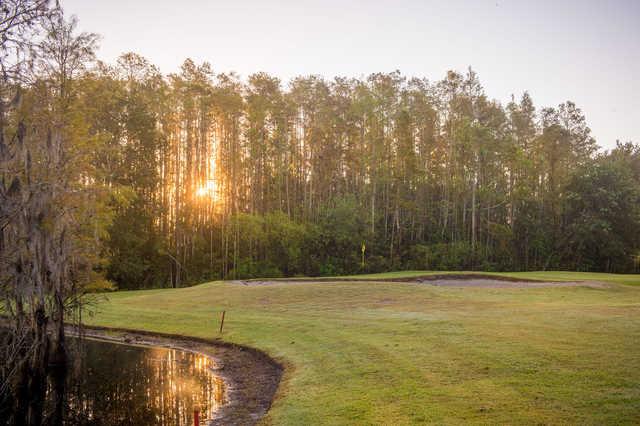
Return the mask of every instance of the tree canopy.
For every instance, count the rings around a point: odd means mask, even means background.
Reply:
[[[633,196],[638,186],[638,148],[628,143],[606,154],[599,151],[581,110],[570,100],[553,108],[536,109],[528,92],[504,106],[486,95],[475,71],[449,72],[441,81],[404,77],[400,72],[376,73],[362,79],[338,77],[330,81],[319,76],[301,76],[284,85],[278,78],[259,72],[243,80],[232,73],[215,73],[209,64],[186,60],[179,73],[164,76],[144,58],[128,52],[113,66],[103,64],[87,75],[92,130],[109,144],[107,183],[129,187],[134,200],[119,211],[110,231],[110,276],[121,288],[174,285],[205,279],[350,273],[405,268],[511,270],[570,269],[624,272],[633,270],[638,252],[638,219]],[[595,199],[604,204],[617,204],[616,208],[593,211]],[[363,267],[360,253],[363,242],[367,248]]]

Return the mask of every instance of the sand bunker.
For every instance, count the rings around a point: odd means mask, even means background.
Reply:
[[[489,288],[529,288],[552,287],[571,287],[584,286],[601,288],[606,286],[606,284],[597,282],[587,281],[557,282],[529,281],[513,281],[490,279],[483,278],[481,279],[448,279],[426,280],[417,280],[413,282],[436,286],[447,287],[466,287]]]
[[[421,284],[443,287],[464,287],[487,288],[531,288],[554,287],[574,287],[583,286],[595,288],[604,288],[609,284],[593,281],[540,281],[476,274],[444,274],[440,275],[429,275],[407,278],[381,279],[358,279],[336,278],[296,279],[258,280],[237,280],[228,282],[235,285],[254,286],[283,285],[296,285],[344,282],[395,282]]]

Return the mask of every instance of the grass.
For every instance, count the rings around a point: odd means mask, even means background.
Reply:
[[[181,289],[116,292],[98,305],[92,324],[205,337],[217,337],[219,310],[227,310],[224,339],[260,348],[287,365],[285,376],[265,423],[294,425],[309,424],[536,424],[639,424],[640,414],[640,287],[615,284],[608,288],[571,287],[518,289],[450,288],[416,284],[355,282],[292,284],[284,283],[255,287],[219,282]],[[553,272],[522,275],[530,278],[591,279],[637,284],[640,280],[616,276]],[[359,278],[399,277],[387,274]]]

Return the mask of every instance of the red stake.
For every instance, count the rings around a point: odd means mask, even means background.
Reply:
[[[198,409],[194,409],[194,426],[199,426],[199,413]]]

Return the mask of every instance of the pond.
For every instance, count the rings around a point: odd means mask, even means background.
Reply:
[[[199,409],[200,424],[206,424],[205,420],[215,418],[216,413],[225,402],[225,389],[223,380],[214,373],[215,361],[207,356],[180,350],[157,347],[135,346],[91,339],[77,340],[72,341],[72,360],[67,371],[63,405],[65,424],[116,425],[192,425],[194,421],[194,410]],[[49,409],[56,403],[51,396],[54,392],[49,391],[47,405]]]

